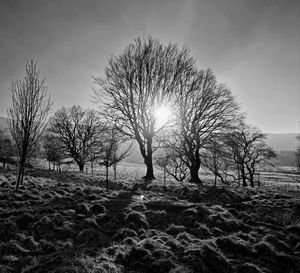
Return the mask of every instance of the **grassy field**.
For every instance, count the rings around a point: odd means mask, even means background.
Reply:
[[[42,273],[46,272],[61,273],[125,273],[190,273],[194,272],[215,273],[267,273],[300,272],[300,204],[299,189],[280,187],[281,181],[292,183],[283,173],[267,173],[260,175],[265,185],[259,188],[211,187],[209,173],[200,173],[205,185],[200,189],[188,183],[182,185],[168,179],[167,190],[162,187],[163,182],[159,173],[156,181],[147,185],[142,183],[140,178],[144,173],[143,166],[137,165],[119,164],[117,181],[110,181],[110,190],[106,191],[102,172],[96,175],[67,171],[60,173],[43,169],[27,170],[24,183],[18,192],[14,191],[16,177],[13,172],[0,173],[0,272]],[[139,187],[132,186],[139,182]]]

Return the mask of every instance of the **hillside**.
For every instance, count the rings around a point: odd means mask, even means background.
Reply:
[[[296,138],[298,134],[292,133],[291,134],[287,133],[285,134],[267,134],[267,141],[268,145],[272,147],[275,151],[295,151],[299,144],[298,140]]]
[[[7,118],[3,117],[0,117],[0,130],[7,129],[8,127],[7,122]]]

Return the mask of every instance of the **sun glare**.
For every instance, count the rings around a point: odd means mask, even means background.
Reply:
[[[160,107],[156,108],[154,115],[156,120],[156,127],[159,128],[163,126],[169,121],[171,116],[171,112],[169,108],[166,106],[158,106]]]

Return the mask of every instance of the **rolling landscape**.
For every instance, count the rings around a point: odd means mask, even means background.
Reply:
[[[0,1],[0,273],[300,273],[300,91],[300,35],[300,2],[295,0],[198,0],[157,0],[153,1],[133,0],[46,0]]]

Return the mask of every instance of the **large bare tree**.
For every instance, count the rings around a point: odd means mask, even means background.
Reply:
[[[96,98],[100,104],[107,120],[126,135],[138,142],[140,151],[147,169],[145,180],[149,180],[154,179],[153,162],[153,153],[156,149],[155,139],[163,126],[159,126],[155,116],[155,110],[168,103],[171,95],[178,87],[180,76],[184,71],[188,70],[194,65],[194,61],[189,55],[189,50],[185,47],[180,50],[176,44],[169,44],[165,46],[158,40],[152,38],[144,39],[138,38],[131,44],[118,56],[114,56],[110,57],[105,72],[105,76],[101,78],[94,78],[101,89],[95,92]]]
[[[84,169],[85,163],[91,160],[95,151],[101,146],[101,137],[106,129],[95,110],[84,110],[81,106],[74,106],[67,108],[63,107],[54,113],[54,115],[51,119],[49,131],[53,133],[55,137],[59,140],[61,144],[65,149],[69,156],[72,157],[77,164],[81,173]]]
[[[7,112],[8,116],[8,126],[16,146],[19,160],[18,165],[18,174],[16,186],[16,191],[23,180],[25,165],[28,157],[34,150],[46,126],[46,120],[52,104],[45,85],[44,86],[45,79],[40,79],[36,63],[32,60],[26,63],[26,69],[25,76],[23,80],[12,81],[10,90],[11,92],[12,103]]]
[[[194,70],[182,75],[180,83],[180,89],[176,92],[175,107],[177,111],[178,126],[173,133],[174,138],[170,138],[171,146],[178,150],[176,154],[180,154],[182,159],[188,167],[190,171],[190,181],[197,184],[202,184],[198,174],[201,163],[201,152],[216,134],[221,134],[230,129],[238,117],[238,107],[229,89],[223,85],[218,83],[212,71],[210,69],[206,70]]]

